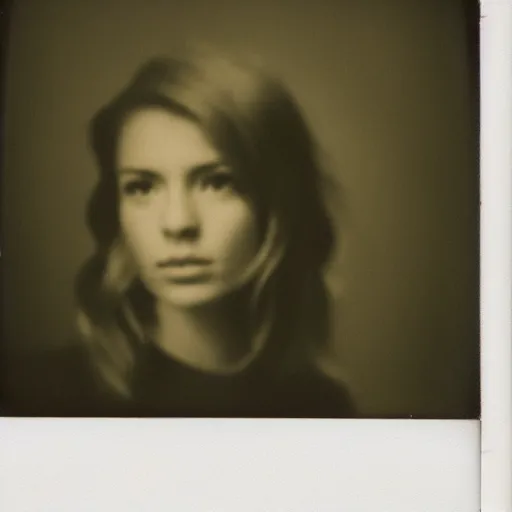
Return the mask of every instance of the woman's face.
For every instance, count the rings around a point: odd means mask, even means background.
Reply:
[[[223,162],[222,158],[197,124],[162,108],[154,107],[136,111],[128,117],[121,130],[117,153],[117,170],[120,199],[120,221],[122,232],[138,268],[141,279],[147,288],[156,298],[179,307],[192,307],[213,301],[236,289],[243,273],[253,259],[259,247],[259,231],[254,208],[239,181],[240,177]]]

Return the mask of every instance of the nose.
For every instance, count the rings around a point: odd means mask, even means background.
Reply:
[[[199,233],[199,225],[198,218],[190,193],[183,187],[173,187],[168,193],[162,210],[161,223],[163,233],[167,237],[175,239],[196,239]]]

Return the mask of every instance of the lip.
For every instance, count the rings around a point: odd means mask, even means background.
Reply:
[[[174,257],[163,260],[158,261],[156,265],[159,268],[167,268],[176,269],[190,267],[205,267],[212,264],[212,260],[193,256],[187,256],[178,258]]]
[[[182,258],[171,258],[157,262],[157,267],[162,270],[165,278],[172,283],[183,284],[199,283],[208,280],[211,276],[211,272],[210,268],[212,261],[204,258],[192,257],[186,257]]]

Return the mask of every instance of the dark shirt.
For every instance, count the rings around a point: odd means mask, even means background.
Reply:
[[[149,346],[141,353],[135,370],[131,397],[127,399],[116,397],[98,385],[92,366],[82,347],[47,350],[41,353],[22,357],[5,357],[2,364],[1,411],[2,416],[91,417],[198,417],[339,418],[355,416],[353,404],[345,387],[336,382],[311,365],[285,372],[276,370],[280,365],[254,364],[234,375],[221,375],[204,372],[182,364],[161,352],[155,347]]]

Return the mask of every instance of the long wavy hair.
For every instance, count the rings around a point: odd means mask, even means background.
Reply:
[[[284,368],[313,357],[327,340],[329,329],[329,296],[324,280],[324,269],[333,248],[333,231],[323,196],[322,173],[316,147],[298,105],[282,85],[257,65],[240,62],[209,53],[199,53],[183,58],[155,57],[141,66],[126,86],[94,116],[90,124],[90,143],[99,171],[99,180],[89,201],[87,214],[88,224],[95,241],[95,253],[86,261],[77,278],[76,285],[79,330],[88,347],[102,382],[115,392],[126,397],[130,396],[131,380],[139,348],[147,341],[155,320],[153,299],[140,280],[120,230],[118,210],[119,201],[116,177],[116,148],[120,130],[127,116],[137,109],[157,106],[197,122],[223,155],[247,180],[261,223],[263,238],[260,250],[246,275],[247,305],[250,311],[253,351],[239,367],[249,364],[264,348],[275,355]]]

